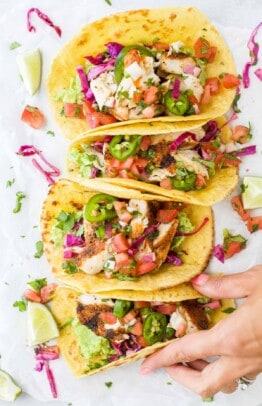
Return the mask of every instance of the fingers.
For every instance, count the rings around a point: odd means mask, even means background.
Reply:
[[[188,362],[217,355],[218,348],[220,347],[220,343],[217,340],[217,334],[212,330],[207,331],[202,331],[188,335],[178,339],[161,350],[148,357],[143,363],[141,367],[141,374],[145,375],[161,367],[167,367],[182,362]]]
[[[196,290],[200,292],[204,295],[215,299],[230,298],[243,298],[249,296],[255,288],[259,281],[262,277],[262,266],[256,266],[245,272],[232,275],[220,276],[216,276],[204,274],[199,275],[193,279],[191,282]]]
[[[229,358],[222,357],[210,364],[200,364],[198,359],[196,366],[203,369],[201,370],[197,370],[184,365],[179,364],[167,367],[166,369],[170,376],[179,383],[192,390],[204,398],[211,397],[220,391],[227,393],[231,393],[237,388],[236,379],[237,371],[233,369]]]

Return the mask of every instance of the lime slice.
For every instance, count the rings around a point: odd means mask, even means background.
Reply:
[[[262,177],[250,177],[248,176],[243,178],[244,191],[242,194],[242,198],[244,209],[252,209],[262,207]]]
[[[59,332],[55,321],[51,313],[48,308],[44,305],[40,303],[30,302],[29,300],[28,305],[28,344],[31,346],[43,343],[48,341],[59,336]]]
[[[18,55],[16,59],[19,71],[21,75],[25,86],[30,95],[34,95],[36,93],[40,86],[41,81],[42,63],[41,53],[39,49],[34,50],[26,52]]]
[[[13,401],[21,394],[22,390],[18,385],[16,385],[12,378],[9,374],[2,370],[0,370],[0,399],[6,401]]]

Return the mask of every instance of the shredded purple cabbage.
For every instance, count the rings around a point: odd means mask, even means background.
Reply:
[[[243,80],[244,88],[248,88],[250,84],[249,71],[251,66],[255,65],[257,63],[258,59],[259,45],[255,42],[255,38],[259,30],[262,26],[262,22],[260,22],[257,26],[252,32],[249,40],[247,46],[249,50],[250,57],[250,61],[245,64],[242,75],[243,76]]]
[[[207,142],[213,140],[217,135],[220,131],[218,128],[217,122],[214,120],[209,120],[203,127],[204,131],[205,129],[205,134],[201,140],[201,142]]]
[[[35,371],[40,372],[42,372],[44,364],[44,362],[42,361],[38,361],[40,362],[37,362],[35,367]]]
[[[86,58],[91,64],[96,65],[101,65],[99,64],[103,63],[105,55],[102,53],[99,54],[95,56],[85,56],[85,60]]]
[[[94,167],[92,167],[91,170],[90,178],[93,179],[97,177],[98,177],[99,173],[100,173],[99,169],[98,169]]]
[[[116,58],[119,54],[123,48],[123,45],[120,44],[116,42],[109,42],[106,44],[105,45],[108,50],[109,54],[111,58]]]
[[[183,142],[189,137],[190,137],[194,140],[196,140],[196,135],[190,132],[185,132],[182,134],[176,139],[171,143],[169,147],[172,152],[176,151]]]
[[[172,264],[176,266],[178,266],[182,265],[182,260],[178,257],[176,252],[171,250],[168,253],[167,258],[166,256],[166,261],[164,262]]]
[[[172,96],[173,98],[177,100],[179,98],[180,94],[180,85],[181,81],[177,78],[176,78],[173,85]]]
[[[39,157],[48,167],[52,169],[51,171],[48,171],[43,168],[36,159],[33,159],[32,162],[36,169],[40,171],[45,177],[49,184],[54,184],[55,182],[53,178],[53,177],[57,177],[60,176],[60,170],[46,160],[41,151],[36,148],[35,146],[31,145],[24,145],[19,148],[19,149],[17,153],[19,155],[26,156],[30,156],[35,154],[39,156]]]
[[[214,246],[213,251],[213,256],[217,258],[220,262],[224,263],[225,260],[224,255],[224,250],[222,245],[220,244],[216,244],[218,245]]]
[[[49,366],[49,363],[46,361],[44,361],[44,365],[46,373],[50,387],[53,397],[53,398],[57,398],[57,392],[56,385],[53,373]]]
[[[248,146],[241,149],[233,152],[232,154],[236,155],[238,157],[240,156],[244,156],[256,154],[256,145],[250,145],[252,146]]]
[[[63,254],[63,258],[66,259],[71,259],[77,256],[77,253],[72,251],[71,249],[64,249]]]
[[[231,116],[219,129],[221,132],[222,128],[223,128],[231,122],[237,119],[238,117],[237,113],[234,112]]]
[[[160,224],[160,223],[155,224],[157,225],[152,225],[150,226],[144,231],[143,235],[136,239],[131,245],[131,246],[128,251],[131,250],[133,250],[139,247],[146,237],[151,233],[157,230]]]
[[[59,37],[61,37],[62,32],[60,27],[56,26],[47,15],[42,12],[41,11],[40,9],[36,8],[30,8],[27,13],[27,27],[29,31],[29,32],[36,31],[36,28],[32,25],[30,20],[31,16],[31,14],[36,13],[39,18],[41,19],[48,25],[55,30]]]
[[[95,100],[94,95],[92,91],[89,86],[86,73],[85,73],[83,68],[80,64],[76,69],[78,74],[81,85],[82,91],[84,95],[85,99],[90,100],[88,101],[92,102]]]
[[[109,70],[112,70],[115,64],[115,59],[112,59],[108,61],[96,66],[89,71],[87,77],[88,81],[90,81],[94,79],[100,75],[102,73]]]
[[[177,231],[176,236],[191,236],[199,232],[205,225],[209,220],[209,218],[207,217],[205,217],[202,222],[194,231],[190,232],[178,232]]]
[[[256,69],[254,73],[255,73],[255,74],[261,82],[262,80],[262,69],[261,68],[257,68],[259,69]]]

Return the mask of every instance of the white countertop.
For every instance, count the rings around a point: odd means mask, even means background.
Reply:
[[[41,148],[48,159],[60,168],[65,175],[64,162],[67,144],[53,121],[48,108],[44,83],[53,58],[61,47],[65,43],[85,24],[104,15],[135,8],[158,7],[167,5],[198,6],[219,29],[233,53],[240,74],[245,63],[249,58],[246,44],[253,28],[259,23],[262,16],[262,2],[255,0],[190,0],[164,0],[160,1],[146,0],[112,0],[113,7],[109,7],[104,0],[56,0],[34,1],[0,0],[1,43],[0,62],[0,86],[1,92],[0,129],[1,144],[0,153],[0,194],[1,198],[0,227],[1,254],[2,258],[0,284],[0,367],[10,372],[28,395],[24,394],[15,402],[20,406],[36,406],[45,401],[47,406],[59,405],[90,406],[170,406],[197,406],[202,404],[199,397],[176,383],[166,385],[170,379],[162,370],[144,378],[139,375],[139,362],[88,378],[78,379],[72,377],[63,360],[55,361],[52,366],[58,386],[59,398],[55,403],[52,399],[45,376],[34,371],[34,364],[32,350],[26,347],[26,315],[13,308],[12,303],[19,299],[25,288],[26,281],[48,275],[51,280],[49,267],[45,258],[37,259],[33,257],[35,250],[35,242],[40,239],[39,228],[33,228],[38,224],[42,203],[48,190],[48,186],[44,178],[32,168],[31,158],[20,158],[15,153],[22,144],[33,144]],[[227,201],[214,206],[216,225],[216,243],[221,242],[223,228],[229,228],[236,234],[240,233],[248,237],[248,248],[223,266],[214,258],[209,265],[209,271],[228,273],[242,271],[256,263],[262,263],[261,241],[262,231],[249,235]],[[262,176],[261,154],[262,148],[262,125],[261,116],[262,94],[262,83],[252,73],[250,89],[243,91],[239,105],[242,111],[236,123],[246,125],[251,122],[254,136],[252,143],[256,144],[258,152],[256,156],[246,157],[242,166],[240,175],[248,174]],[[43,77],[41,91],[33,97],[29,97],[18,77],[15,59],[17,53],[24,49],[32,49],[39,46],[43,55]],[[262,377],[245,392],[238,392],[229,396],[221,394],[216,396],[213,406],[258,406],[262,404]],[[38,7],[63,29],[61,40],[51,29],[34,17],[37,33],[28,33],[26,26],[26,12],[31,7]],[[26,103],[38,106],[47,117],[47,124],[43,130],[34,131],[20,121],[21,112]],[[15,215],[11,212],[15,205],[15,195],[16,191],[24,191],[28,197],[24,200],[21,213]],[[14,41],[20,42],[24,48],[10,51],[8,46]],[[7,189],[6,182],[12,178],[16,179],[14,185]],[[262,67],[262,50],[261,48],[257,67]],[[256,38],[262,48],[262,31]],[[47,130],[55,131],[55,138],[46,134]],[[104,384],[111,380],[113,384],[109,390]]]

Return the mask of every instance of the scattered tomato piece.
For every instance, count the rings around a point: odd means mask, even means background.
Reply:
[[[36,302],[40,303],[41,302],[41,298],[39,294],[35,291],[30,289],[28,289],[24,292],[23,296],[29,301]]]
[[[28,105],[27,104],[21,116],[21,120],[28,124],[30,126],[34,128],[34,129],[38,129],[42,127],[44,123],[45,119],[43,113],[36,107],[35,107]]]
[[[156,264],[155,262],[149,262],[147,263],[138,263],[136,269],[136,275],[142,275],[146,273],[148,273],[155,269],[157,265]]]
[[[239,125],[238,125],[233,128],[232,136],[231,134],[231,139],[236,142],[243,144],[247,142],[251,138],[250,129],[250,128],[245,126]]]
[[[111,324],[115,324],[117,321],[117,317],[112,314],[114,313],[110,312],[101,312],[99,315],[100,318],[106,323]]]
[[[112,241],[113,247],[114,250],[118,253],[124,252],[128,250],[129,246],[129,244],[124,234],[120,233],[115,236],[114,236]]]
[[[224,75],[221,80],[222,85],[227,89],[234,87],[239,86],[240,82],[240,80],[236,75],[230,74],[229,75],[228,73]]]
[[[162,223],[168,223],[172,221],[177,217],[178,211],[179,210],[173,209],[160,209],[162,210],[158,210],[157,215],[157,221],[161,222]]]

